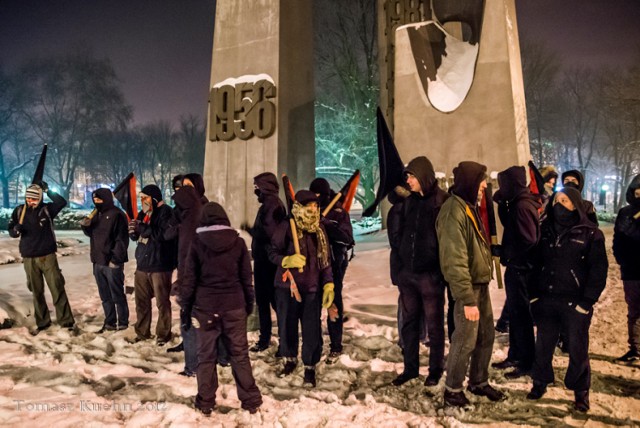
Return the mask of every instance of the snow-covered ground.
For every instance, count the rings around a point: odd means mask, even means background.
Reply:
[[[626,351],[626,310],[619,271],[612,258],[607,287],[596,309],[591,331],[591,360],[593,369],[592,410],[585,415],[572,411],[573,396],[561,384],[569,358],[559,354],[555,359],[557,381],[542,400],[534,403],[525,399],[531,380],[507,380],[500,371],[491,370],[491,382],[508,394],[508,401],[496,404],[469,394],[473,406],[471,410],[444,408],[442,396],[442,381],[438,387],[427,388],[422,385],[427,371],[428,348],[421,350],[422,377],[397,388],[389,384],[402,369],[402,357],[397,344],[396,312],[397,290],[388,279],[388,249],[384,231],[361,237],[345,280],[345,302],[349,318],[345,327],[345,353],[335,365],[318,364],[318,387],[311,389],[302,386],[302,366],[291,377],[276,377],[275,345],[264,354],[252,355],[253,370],[264,399],[263,407],[254,416],[240,409],[230,368],[219,368],[221,386],[218,392],[217,407],[210,419],[193,410],[192,399],[196,392],[196,380],[177,375],[184,368],[182,355],[171,354],[149,342],[130,344],[125,340],[134,336],[133,329],[99,335],[95,333],[102,325],[103,315],[88,256],[88,241],[79,232],[61,232],[57,234],[67,246],[61,250],[60,264],[67,281],[67,292],[81,332],[77,336],[55,326],[33,338],[27,330],[33,327],[32,306],[21,263],[0,265],[0,319],[8,317],[16,320],[16,327],[0,330],[0,424],[4,427],[59,426],[195,426],[202,423],[220,426],[318,427],[373,426],[377,427],[476,426],[640,426],[640,365],[618,365],[612,360]],[[0,263],[18,260],[17,242],[3,233],[0,237]],[[498,335],[492,361],[502,360],[506,354],[506,335]],[[504,298],[504,292],[492,284],[494,314],[498,317]],[[127,283],[131,285],[135,262],[129,262],[126,267]],[[174,313],[174,332],[178,332],[178,309]],[[605,229],[610,253],[611,225]],[[133,299],[129,296],[133,322],[135,315]],[[250,331],[250,343],[257,339],[257,332]],[[325,334],[325,351],[329,339]]]

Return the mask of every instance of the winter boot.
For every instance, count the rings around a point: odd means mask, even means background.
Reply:
[[[575,402],[574,405],[575,410],[582,412],[586,412],[590,409],[589,396],[589,390],[582,391],[574,391]]]
[[[316,387],[316,372],[315,367],[311,366],[305,366],[304,375],[304,382],[302,382],[306,385],[310,385],[312,387]]]

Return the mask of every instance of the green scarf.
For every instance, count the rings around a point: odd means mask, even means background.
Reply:
[[[292,213],[297,229],[298,239],[302,240],[303,236],[303,232],[312,233],[316,233],[317,243],[317,251],[318,265],[321,270],[329,266],[328,242],[325,234],[320,226],[320,212],[318,208],[313,208],[301,205],[299,202],[294,202],[292,209]]]

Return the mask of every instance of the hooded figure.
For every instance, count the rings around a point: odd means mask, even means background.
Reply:
[[[96,214],[82,220],[80,224],[84,234],[90,237],[90,257],[93,264],[93,271],[102,303],[105,319],[102,327],[98,332],[121,330],[128,328],[129,322],[129,309],[124,288],[124,265],[128,260],[128,248],[129,242],[127,230],[127,218],[125,213],[114,205],[113,194],[109,188],[99,188],[92,193]]]
[[[9,235],[13,238],[20,238],[19,248],[27,278],[27,286],[33,295],[34,313],[37,328],[30,333],[35,335],[51,326],[51,319],[44,293],[44,283],[45,279],[52,295],[56,311],[56,318],[59,325],[70,329],[74,328],[75,323],[64,287],[65,281],[58,264],[56,254],[57,248],[54,230],[54,220],[60,211],[66,206],[67,202],[63,197],[49,189],[45,182],[29,185],[25,194],[25,204],[17,206],[13,211],[8,226]],[[43,191],[53,201],[45,204],[42,199]]]
[[[419,375],[419,355],[420,331],[426,323],[430,342],[428,386],[436,385],[444,372],[444,297],[446,285],[440,269],[439,256],[439,249],[435,223],[442,206],[449,196],[446,192],[439,188],[431,162],[424,155],[411,160],[403,171],[411,195],[397,204],[398,219],[395,228],[400,232],[389,236],[391,247],[398,252],[397,264],[393,267],[398,271],[392,275],[398,278],[400,308],[402,323],[399,331],[403,346],[404,371],[392,382],[396,387]]]
[[[606,284],[608,265],[603,233],[589,220],[579,190],[571,187],[566,187],[555,193],[547,208],[547,217],[541,225],[541,237],[536,253],[533,279],[531,283],[531,309],[537,328],[535,360],[532,371],[533,387],[527,398],[538,399],[544,395],[548,384],[554,382],[554,374],[552,366],[553,354],[561,332],[565,337],[570,359],[564,382],[567,388],[574,391],[576,410],[585,411],[589,410],[590,367],[588,354],[589,330],[594,305],[599,298]]]
[[[544,184],[544,190],[546,195],[550,196],[554,193],[557,182],[559,175],[554,166],[550,165],[547,165],[540,168],[539,172],[543,178]]]
[[[620,209],[617,216],[614,230],[613,245],[613,252],[617,262],[620,266],[628,312],[627,322],[628,332],[629,351],[617,360],[624,362],[629,362],[640,359],[640,259],[638,250],[640,246],[640,207],[640,175],[636,175],[628,187],[626,193],[626,200],[629,205]]]
[[[272,320],[271,309],[275,309],[275,292],[274,283],[277,266],[269,260],[269,249],[271,245],[271,239],[278,225],[285,221],[286,215],[285,207],[278,195],[279,187],[276,176],[270,172],[264,172],[254,177],[254,192],[260,204],[253,226],[250,230],[252,238],[251,251],[254,262],[254,280],[257,306],[260,328],[259,341],[249,349],[253,352],[261,352],[267,349],[270,345],[272,330]]]
[[[583,192],[584,184],[584,176],[580,171],[576,170],[570,170],[562,173],[562,187],[571,187],[578,190],[581,194]],[[594,205],[591,201],[585,200],[583,198],[582,202],[585,206],[585,211],[588,219],[592,222],[597,226],[599,225]]]
[[[272,237],[269,255],[271,262],[278,266],[275,279],[276,308],[280,340],[279,351],[285,362],[280,374],[284,376],[291,374],[297,366],[299,335],[299,325],[302,324],[302,360],[305,366],[304,383],[316,386],[315,365],[319,362],[322,352],[321,307],[329,308],[333,301],[333,293],[334,287],[330,262],[328,238],[321,222],[317,195],[309,190],[301,190],[296,193],[291,214],[294,221],[300,254],[296,254],[293,233],[289,222],[282,222],[276,229]]]
[[[343,281],[349,262],[348,252],[355,244],[350,218],[348,213],[343,209],[342,204],[338,201],[332,207],[326,215],[320,218],[329,239],[334,289],[334,297],[333,304],[328,310],[327,323],[330,340],[330,351],[326,360],[327,364],[335,363],[342,352],[343,314],[344,310],[342,296]],[[315,193],[318,197],[320,208],[323,212],[336,195],[325,178],[318,177],[311,182],[309,190]]]
[[[528,292],[532,263],[532,252],[538,242],[540,234],[539,225],[539,209],[541,205],[537,198],[532,194],[526,184],[526,169],[522,166],[512,166],[498,174],[499,190],[495,192],[493,200],[498,203],[498,214],[504,229],[502,240],[502,245],[498,246],[501,263],[506,267],[504,278],[507,299],[505,305],[509,318],[509,353],[505,361],[494,366],[500,367],[515,366],[515,370],[504,375],[509,379],[527,375],[532,368],[535,345],[533,322],[530,313]]]
[[[203,206],[199,225],[186,259],[183,280],[178,290],[178,296],[184,307],[191,308],[192,323],[196,338],[198,363],[197,368],[198,393],[195,402],[195,407],[204,413],[209,414],[215,406],[218,383],[217,369],[219,340],[220,336],[228,348],[233,377],[236,382],[238,396],[242,403],[242,408],[255,413],[262,403],[261,395],[253,377],[248,351],[246,317],[253,311],[254,293],[252,283],[250,255],[244,241],[231,226],[223,207],[213,201]]]
[[[505,398],[504,394],[488,384],[488,368],[491,357],[494,339],[493,316],[488,286],[492,278],[492,262],[490,250],[477,209],[478,203],[486,187],[486,166],[469,161],[460,163],[454,170],[454,184],[450,190],[451,196],[443,205],[436,223],[442,272],[451,289],[455,302],[454,313],[455,327],[448,356],[444,398],[447,405],[463,407],[470,404],[463,391],[463,382],[470,366],[467,390],[473,394],[487,397],[492,401],[499,401]]]

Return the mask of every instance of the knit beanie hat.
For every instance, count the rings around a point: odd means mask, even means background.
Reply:
[[[25,198],[31,198],[39,200],[37,201],[42,201],[42,197],[43,193],[42,189],[39,185],[35,184],[31,184],[31,185],[27,187],[25,194]]]

